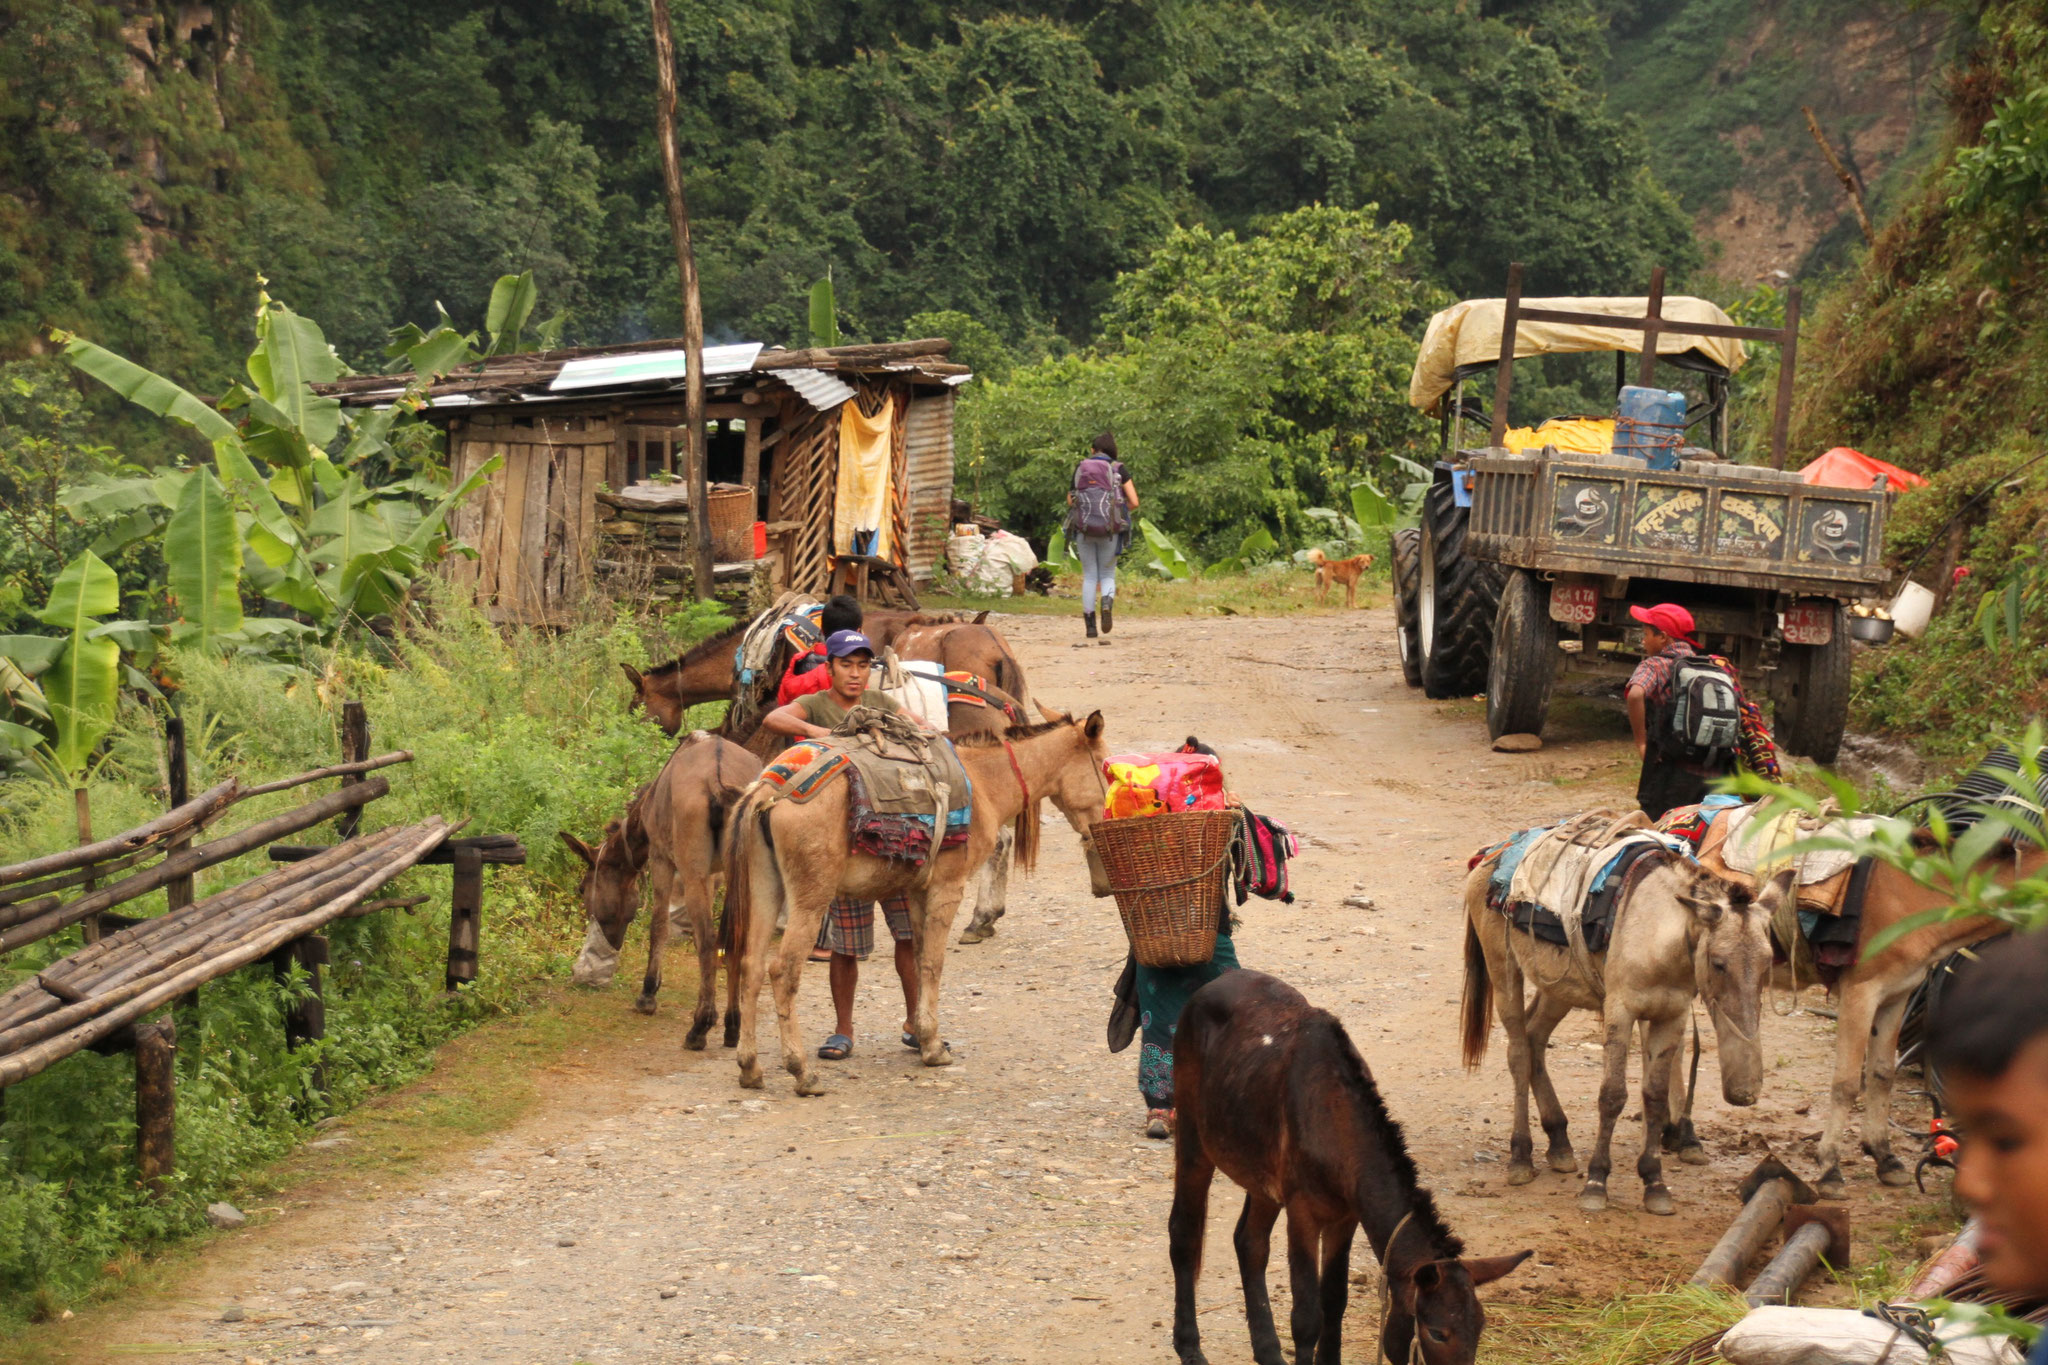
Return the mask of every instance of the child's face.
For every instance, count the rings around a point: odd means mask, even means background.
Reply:
[[[1955,1185],[1981,1221],[1980,1256],[1986,1277],[2002,1291],[2038,1296],[2048,1295],[2048,1034],[2025,1044],[2002,1075],[1990,1079],[1962,1072],[1943,1076],[1954,1115],[1964,1135]]]

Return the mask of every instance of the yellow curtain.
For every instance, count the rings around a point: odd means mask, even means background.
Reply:
[[[851,553],[856,532],[875,531],[873,554],[887,558],[891,552],[887,508],[891,479],[891,436],[893,399],[887,399],[872,418],[861,413],[857,401],[851,399],[842,405],[832,543],[835,553]]]

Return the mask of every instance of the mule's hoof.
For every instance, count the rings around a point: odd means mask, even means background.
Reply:
[[[921,1053],[921,1060],[926,1067],[939,1067],[952,1065],[955,1057],[946,1043],[941,1042],[935,1051],[931,1053]]]
[[[732,1048],[738,1046],[740,1031],[739,1019],[735,1016],[727,1019],[724,1026],[723,1043],[725,1047]]]
[[[826,1088],[819,1076],[812,1075],[808,1076],[797,1076],[795,1084],[795,1092],[798,1096],[807,1097],[821,1096],[826,1093]]]
[[[756,1090],[764,1088],[765,1077],[761,1068],[757,1065],[752,1067],[741,1067],[739,1082],[742,1087]]]
[[[1886,1186],[1897,1187],[1913,1184],[1913,1176],[1901,1159],[1894,1154],[1888,1153],[1878,1161],[1877,1174],[1879,1181]]]
[[[1604,1185],[1588,1184],[1577,1198],[1577,1205],[1580,1210],[1591,1213],[1604,1212],[1609,1204]]]
[[[685,1038],[684,1045],[687,1050],[701,1051],[705,1050],[707,1030],[692,1030]]]
[[[1509,1164],[1506,1175],[1506,1183],[1510,1186],[1518,1186],[1530,1184],[1537,1178],[1533,1165],[1527,1161]]]
[[[958,941],[963,945],[979,943],[993,936],[995,931],[992,925],[971,924],[962,933]]]
[[[1819,1178],[1814,1187],[1820,1198],[1830,1200],[1840,1200],[1846,1197],[1846,1187],[1843,1175],[1839,1167],[1832,1167]]]
[[[1566,1174],[1576,1173],[1578,1169],[1575,1153],[1569,1146],[1553,1148],[1548,1151],[1546,1158],[1549,1169],[1554,1172]]]
[[[1683,1164],[1695,1166],[1708,1165],[1710,1159],[1702,1144],[1696,1143],[1680,1148],[1676,1155],[1676,1159]]]
[[[1660,1184],[1646,1188],[1643,1208],[1649,1215],[1668,1216],[1675,1214],[1675,1205],[1671,1195],[1667,1188]]]
[[[650,995],[643,995],[636,999],[634,1009],[642,1015],[653,1016],[658,1012],[658,998]]]

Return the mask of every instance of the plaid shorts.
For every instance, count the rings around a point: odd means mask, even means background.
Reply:
[[[825,918],[823,944],[833,953],[864,959],[872,953],[874,946],[874,902],[856,900],[842,896],[834,899]],[[895,942],[910,942],[913,936],[907,897],[899,895],[884,899],[881,904],[886,922]]]

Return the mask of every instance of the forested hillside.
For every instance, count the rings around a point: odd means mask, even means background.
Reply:
[[[918,311],[958,309],[1032,349],[1090,338],[1115,278],[1180,225],[1233,230],[1302,204],[1368,205],[1415,229],[1414,271],[1454,291],[1494,289],[1511,254],[1558,288],[1589,289],[1695,258],[1683,213],[1647,172],[1642,145],[1599,92],[1607,52],[1597,0],[1539,0],[1484,17],[1452,0],[1315,3],[968,3],[691,0],[674,6],[683,83],[681,133],[713,333],[798,342],[804,290],[830,271],[849,338],[883,337]],[[493,277],[531,266],[569,341],[598,342],[675,329],[673,268],[660,206],[647,5],[641,0],[221,0],[4,0],[0,39],[0,352],[21,355],[51,323],[80,330],[173,374],[222,373],[246,347],[254,276],[323,326],[352,362],[376,360],[390,325],[432,321],[436,302],[473,324]]]

